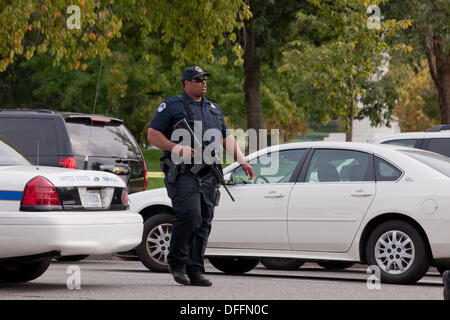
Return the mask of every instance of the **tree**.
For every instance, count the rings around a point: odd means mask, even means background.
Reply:
[[[399,19],[409,19],[413,20],[412,28],[405,30],[397,35],[393,41],[401,41],[410,45],[413,49],[406,58],[411,66],[419,64],[423,59],[427,60],[430,74],[437,90],[439,100],[440,114],[442,123],[450,123],[450,2],[447,0],[418,0],[412,1],[392,0],[381,7],[383,14],[386,18]]]
[[[347,141],[351,141],[353,123],[353,119],[359,115],[360,109],[358,104],[367,93],[366,89],[370,81],[377,83],[387,66],[389,58],[388,53],[390,48],[385,39],[400,29],[407,28],[411,22],[407,20],[398,21],[390,20],[383,22],[379,29],[370,29],[367,25],[367,8],[371,2],[364,0],[343,0],[323,1],[309,0],[318,8],[315,14],[297,13],[297,24],[301,27],[314,29],[320,41],[313,41],[300,35],[297,39],[290,43],[290,48],[285,51],[283,64],[278,71],[287,73],[293,82],[297,83],[294,94],[301,107],[305,110],[307,117],[317,123],[326,123],[334,116],[339,116],[346,119],[346,133]],[[373,117],[377,114],[376,109],[372,108],[368,114]],[[392,103],[383,107],[393,107]],[[403,48],[400,44],[395,48]]]
[[[200,59],[211,62],[224,56],[213,56],[214,46],[226,43],[233,45],[235,63],[240,64],[239,48],[234,33],[251,14],[242,0],[185,1],[177,0],[172,1],[116,0],[110,4],[94,0],[46,1],[17,0],[0,2],[0,19],[5,27],[0,30],[0,97],[3,108],[47,108],[58,110],[92,113],[101,63],[102,67],[96,112],[122,118],[141,144],[145,139],[140,132],[146,127],[151,116],[164,97],[179,94],[181,68],[189,64],[197,64]],[[80,29],[69,30],[66,23],[72,14],[66,14],[69,3],[80,7]]]
[[[418,131],[423,131],[431,127],[440,123],[439,102],[431,76],[426,66],[428,62],[424,61],[423,63],[417,66],[418,72],[416,73],[411,67],[407,72],[409,80],[405,86],[401,88],[401,98],[399,103],[396,108],[395,112],[400,127],[403,132]]]
[[[120,38],[122,25],[131,25],[141,37],[157,39],[162,45],[168,47],[172,57],[179,65],[203,56],[213,60],[212,50],[214,42],[222,45],[226,40],[234,44],[236,37],[231,36],[235,28],[240,28],[242,21],[250,17],[250,11],[242,0],[183,1],[179,0],[165,1],[129,0],[117,0],[111,4],[105,1],[89,0],[79,0],[67,1],[63,0],[47,1],[21,0],[5,0],[0,3],[0,18],[2,25],[0,32],[0,71],[4,71],[9,64],[13,63],[15,58],[22,55],[29,59],[36,53],[41,54],[47,53],[53,57],[56,64],[61,64],[70,69],[87,68],[86,62],[91,58],[111,56],[110,44],[112,40]],[[79,27],[69,28],[67,21],[74,15],[79,15]],[[139,52],[150,62],[155,56],[149,52]],[[68,13],[69,5],[75,5],[80,12]],[[230,34],[227,40],[224,33]],[[235,52],[239,52],[237,43]]]
[[[240,43],[244,51],[243,57],[244,63],[244,88],[247,118],[247,127],[257,130],[264,128],[264,116],[261,92],[261,64],[263,63],[271,68],[274,72],[276,62],[288,40],[290,35],[288,31],[291,22],[295,19],[295,14],[300,8],[304,7],[308,3],[291,0],[246,0],[246,2],[252,12],[252,18],[248,20],[244,21],[244,27],[240,33]]]

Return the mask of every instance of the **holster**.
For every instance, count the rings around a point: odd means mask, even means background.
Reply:
[[[160,161],[160,167],[161,169],[164,173],[169,183],[174,184],[176,181],[179,171],[179,170],[178,166],[173,163],[170,158],[165,158],[164,160]]]

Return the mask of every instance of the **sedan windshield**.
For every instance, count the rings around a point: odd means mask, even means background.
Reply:
[[[17,151],[12,147],[6,143],[0,137],[0,166],[26,166],[31,165],[29,161]]]
[[[421,162],[428,166],[449,177],[450,177],[450,158],[436,153],[418,150],[399,150],[404,154]]]

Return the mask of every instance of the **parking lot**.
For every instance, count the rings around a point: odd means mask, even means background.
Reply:
[[[213,283],[212,287],[198,287],[177,285],[168,273],[151,273],[138,261],[127,261],[115,258],[111,260],[98,260],[90,259],[77,262],[53,262],[48,271],[41,277],[31,282],[18,284],[0,283],[0,299],[11,300],[45,300],[49,299],[104,300],[224,300],[387,300],[442,300],[443,285],[441,277],[435,269],[431,268],[425,277],[414,285],[395,285],[381,284],[378,288],[369,279],[369,275],[366,271],[366,266],[356,265],[349,269],[338,271],[328,271],[313,263],[306,263],[297,271],[280,271],[268,270],[260,264],[251,272],[241,275],[227,275],[217,270],[208,263],[206,265],[206,273]]]

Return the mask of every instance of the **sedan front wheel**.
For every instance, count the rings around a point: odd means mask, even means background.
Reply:
[[[376,228],[369,237],[366,248],[366,256],[368,264],[377,266],[380,270],[381,281],[385,283],[403,284],[414,283],[423,277],[426,273],[430,265],[430,261],[425,242],[421,234],[410,224],[406,222],[398,220],[391,220],[383,223]]]
[[[142,263],[151,271],[156,272],[167,272],[168,268],[167,255],[168,257],[170,243],[173,219],[173,215],[166,213],[161,213],[150,217],[144,223],[144,228],[142,242],[136,249],[137,254]]]

